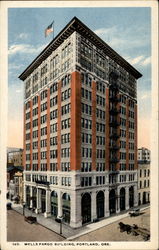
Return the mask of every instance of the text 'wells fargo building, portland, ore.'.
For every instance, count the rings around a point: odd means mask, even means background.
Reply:
[[[63,217],[64,222],[75,228],[89,222],[93,222],[97,220],[128,209],[138,204],[137,184],[137,81],[142,75],[78,19],[74,17],[67,25],[36,58],[19,77],[25,85],[24,120],[24,200],[28,206],[34,208],[37,213],[42,213],[46,216]]]

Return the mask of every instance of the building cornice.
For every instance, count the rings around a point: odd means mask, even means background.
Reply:
[[[132,66],[123,58],[116,52],[106,43],[92,31],[76,17],[74,17],[62,30],[47,46],[33,61],[24,71],[19,77],[20,79],[24,81],[43,61],[55,50],[74,32],[76,31],[83,36],[88,39],[96,46],[101,49],[104,53],[116,62],[122,67],[129,71],[137,80],[139,78],[143,75],[139,72]]]

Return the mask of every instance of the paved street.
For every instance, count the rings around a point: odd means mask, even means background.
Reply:
[[[142,211],[142,214],[138,216],[134,217],[130,217],[130,216],[124,218],[111,224],[105,226],[92,232],[86,234],[77,238],[73,239],[73,241],[143,241],[143,238],[140,236],[142,235],[134,236],[131,234],[127,234],[126,232],[122,232],[121,234],[119,227],[118,229],[118,224],[119,222],[123,222],[125,224],[129,224],[131,225],[136,224],[141,227],[145,228],[150,229],[150,209],[145,209],[147,210]]]
[[[7,236],[7,240],[10,241],[62,241],[65,239],[64,238],[48,229],[38,224],[29,224],[28,222],[24,221],[24,217],[20,214],[13,210],[8,210],[7,213],[8,217],[7,224],[7,232],[8,232]]]
[[[76,241],[143,241],[143,239],[140,235],[136,236],[130,234],[124,233],[126,232],[121,233],[117,223],[121,222],[132,225],[135,224],[144,228],[150,229],[150,209],[145,207],[141,208],[141,215],[135,217],[131,217],[126,213],[115,215],[95,223],[91,223],[80,228],[74,229],[68,226],[63,224],[62,231],[64,238],[59,235],[59,223],[57,223],[51,218],[46,218],[42,215],[37,215],[33,214],[33,216],[36,216],[39,223],[37,224],[30,224],[24,221],[24,217],[19,213],[22,213],[22,208],[18,205],[12,205],[16,211],[12,210],[8,210],[8,241],[61,241],[65,240]],[[25,213],[27,216],[33,213],[25,208]]]

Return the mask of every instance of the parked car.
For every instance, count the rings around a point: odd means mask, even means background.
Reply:
[[[12,203],[8,202],[7,205],[7,210],[11,210],[12,208]]]
[[[130,217],[135,216],[141,215],[140,214],[140,209],[138,208],[134,208],[130,210],[129,213]]]
[[[37,222],[37,218],[32,216],[27,216],[29,217],[25,217],[25,221],[26,221],[31,224],[36,223]]]

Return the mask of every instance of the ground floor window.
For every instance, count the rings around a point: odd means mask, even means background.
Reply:
[[[57,192],[53,191],[51,193],[51,214],[56,217],[57,217],[58,213],[58,197]]]
[[[82,197],[81,205],[82,211],[82,221],[83,225],[85,223],[87,223],[91,221],[91,195],[89,193],[85,193]]]
[[[70,216],[71,204],[70,195],[66,193],[64,193],[62,197],[62,207],[63,221],[67,223],[70,223]]]

